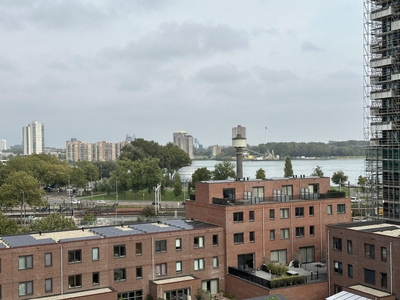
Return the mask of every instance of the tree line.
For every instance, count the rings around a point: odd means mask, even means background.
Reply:
[[[261,144],[254,146],[249,145],[246,147],[250,150],[263,155],[269,153],[273,153],[283,158],[288,156],[293,158],[302,156],[309,157],[329,157],[352,156],[365,156],[365,151],[366,143],[363,141],[350,140],[348,141],[333,141],[328,143],[316,142],[272,142],[265,144]],[[223,147],[222,152],[215,157],[221,160],[234,157],[236,150],[232,147]],[[211,158],[211,150],[209,149],[201,150],[195,149],[194,154],[199,157]]]
[[[146,190],[150,191],[159,184],[163,186],[170,185],[172,174],[182,167],[189,165],[191,161],[188,155],[172,143],[162,146],[152,141],[146,141],[142,139],[136,139],[122,149],[121,157],[116,161],[110,162],[94,162],[82,161],[70,164],[54,156],[46,154],[35,154],[27,156],[18,156],[10,158],[5,165],[0,164],[0,207],[4,209],[19,207],[22,220],[22,212],[25,205],[32,207],[39,207],[48,205],[45,191],[51,188],[58,189],[66,187],[87,190],[89,182],[96,182],[95,186],[99,191],[108,192],[117,190],[123,193],[130,189],[136,192],[140,190]]]

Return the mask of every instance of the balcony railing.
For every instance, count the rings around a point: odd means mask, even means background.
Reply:
[[[270,280],[256,275],[256,273],[248,272],[244,270],[240,270],[234,267],[228,267],[228,273],[234,276],[236,276],[242,279],[259,285],[269,289],[279,288],[283,288],[289,286],[303,284],[326,281],[327,279],[326,273],[320,274],[318,273],[305,276],[299,275],[301,276],[278,277],[274,277],[276,278]]]
[[[261,197],[245,196],[239,199],[219,198],[213,197],[212,202],[213,204],[229,206],[227,205],[247,205],[268,203],[275,202],[286,202],[302,200],[327,199],[338,198],[342,198],[346,197],[344,192],[329,192],[325,194],[313,193],[303,193],[300,195],[291,196],[293,195],[277,195],[270,197]]]

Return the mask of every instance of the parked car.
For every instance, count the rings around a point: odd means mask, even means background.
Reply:
[[[80,204],[81,203],[80,200],[76,199],[74,199],[70,202],[73,204]]]
[[[351,197],[351,203],[357,203],[361,201],[362,200],[356,197]]]
[[[104,204],[107,203],[103,200],[97,200],[96,203],[99,204]]]

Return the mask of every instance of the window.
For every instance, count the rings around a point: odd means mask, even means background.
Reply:
[[[82,286],[82,275],[80,274],[78,275],[73,275],[68,277],[68,287],[71,288],[77,288]]]
[[[353,252],[352,247],[352,240],[347,240],[347,253],[351,254]]]
[[[25,282],[20,282],[18,286],[18,295],[21,296],[32,295],[33,293],[33,281],[29,281]]]
[[[98,247],[94,247],[93,249],[92,247],[92,261],[98,261],[99,259],[99,249]]]
[[[296,237],[304,237],[304,227],[296,227]]]
[[[166,252],[167,250],[167,242],[166,240],[162,240],[160,241],[156,241],[155,244],[155,252],[157,253]]]
[[[80,263],[81,261],[81,250],[71,250],[73,251],[68,251],[68,262],[69,264],[76,263]]]
[[[309,209],[309,216],[314,216],[314,206],[310,206]]]
[[[181,273],[182,271],[182,261],[177,261],[176,264],[176,273]]]
[[[251,242],[255,242],[255,233],[256,232],[252,231],[250,232],[249,233],[249,241]]]
[[[218,235],[213,235],[212,239],[213,243],[213,246],[218,246]]]
[[[382,287],[386,288],[387,286],[387,273],[380,273],[381,279],[381,287]]]
[[[348,268],[347,269],[348,273],[348,277],[351,277],[352,279],[353,275],[353,265],[349,264],[348,263]]]
[[[275,230],[270,230],[270,240],[275,240]]]
[[[31,255],[27,255],[29,256],[20,256],[18,260],[18,269],[21,270],[28,269],[32,269],[33,267],[33,256]]]
[[[136,255],[138,256],[142,255],[142,243],[136,243],[135,247]]]
[[[334,273],[342,275],[341,274],[343,273],[342,266],[342,262],[334,261]]]
[[[275,219],[275,210],[274,209],[270,209],[269,212],[269,218],[271,219]]]
[[[204,270],[205,265],[205,261],[204,258],[199,258],[201,259],[195,259],[194,262],[194,269],[195,271],[200,270]]]
[[[223,189],[223,199],[235,199],[235,189]]]
[[[304,208],[302,207],[296,207],[295,210],[295,216],[298,217],[304,217]]]
[[[284,195],[288,196],[288,197],[291,201],[293,193],[293,186],[289,185],[291,186],[282,186],[282,195]]]
[[[342,240],[341,238],[333,237],[333,249],[336,250],[340,250],[341,252],[342,248]]]
[[[375,249],[374,245],[368,244],[364,244],[365,248],[365,257],[370,258],[375,258]]]
[[[203,248],[204,246],[204,237],[202,236],[200,237],[194,237],[194,248]]]
[[[52,253],[45,253],[44,256],[44,263],[45,267],[51,267],[52,265]]]
[[[53,288],[52,287],[52,278],[47,278],[49,279],[45,279],[45,290],[46,294],[48,292],[52,292]]]
[[[92,285],[99,285],[100,283],[99,276],[99,272],[93,272],[92,275]]]
[[[234,212],[233,214],[233,218],[234,222],[243,222],[243,212]]]
[[[176,251],[177,250],[182,250],[181,239],[182,238],[177,238],[175,242]]]
[[[117,295],[117,299],[132,300],[140,300],[144,299],[143,296],[142,290],[137,290],[139,291],[134,291],[119,293]]]
[[[280,235],[281,239],[289,239],[289,228],[283,228],[285,229],[280,229]]]
[[[249,211],[249,221],[254,221],[255,220],[255,216],[254,211]]]
[[[213,257],[213,268],[218,268],[219,266],[219,262],[218,257]]]
[[[126,255],[126,246],[124,245],[118,245],[114,246],[114,258],[116,258],[125,257]]]
[[[310,236],[314,236],[315,234],[315,226],[310,226],[310,231],[309,232]]]
[[[375,271],[370,269],[364,268],[364,282],[367,283],[374,285],[375,285]]]
[[[114,282],[116,282],[125,281],[126,279],[126,269],[122,268],[124,269],[115,269],[114,272]]]
[[[234,234],[234,244],[240,244],[244,243],[244,233],[238,233]]]
[[[142,266],[137,266],[136,269],[136,279],[138,279],[142,278]]]
[[[337,204],[337,213],[340,214],[344,214],[345,212],[345,204]]]
[[[289,218],[289,209],[287,208],[283,208],[281,209],[280,210],[280,218],[283,219]]]
[[[332,205],[328,205],[327,208],[327,213],[328,215],[332,215]]]
[[[163,264],[156,264],[156,276],[160,276],[167,275],[167,264],[165,263],[161,263]]]
[[[383,261],[387,261],[387,251],[386,247],[381,247],[381,260]]]

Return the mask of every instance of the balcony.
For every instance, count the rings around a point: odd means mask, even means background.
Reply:
[[[288,195],[277,195],[270,197],[258,197],[246,196],[242,198],[238,199],[219,198],[213,197],[212,199],[212,203],[218,205],[230,206],[231,205],[247,205],[262,204],[282,202],[298,201],[307,200],[311,200],[341,198],[345,198],[345,192],[329,192],[325,194],[313,193],[303,193],[300,195],[296,195],[292,196]]]
[[[378,20],[385,18],[391,15],[392,15],[392,7],[390,6],[379,10],[376,10],[371,13],[371,20],[375,21]]]
[[[228,267],[228,274],[238,277],[242,279],[262,286],[269,289],[280,288],[288,286],[296,285],[300,285],[318,282],[323,282],[327,280],[327,270],[325,264],[316,262],[317,263],[313,263],[303,264],[303,266],[298,268],[289,268],[287,276],[284,277],[270,274],[263,265],[261,269],[254,270],[250,272],[246,270],[241,270],[234,267]]]

